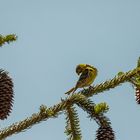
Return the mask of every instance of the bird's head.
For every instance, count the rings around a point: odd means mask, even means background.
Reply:
[[[78,66],[77,64],[76,71],[76,72],[78,75],[84,71],[87,66],[87,64],[79,64]]]

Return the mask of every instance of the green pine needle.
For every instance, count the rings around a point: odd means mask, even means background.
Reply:
[[[65,133],[69,136],[68,140],[81,140],[82,136],[81,137],[81,132],[80,128],[78,115],[76,110],[75,107],[71,106],[68,106],[66,109],[65,113],[66,117],[66,125],[65,129],[66,127]]]
[[[17,36],[14,34],[10,34],[5,36],[0,35],[0,46],[2,46],[6,43],[8,43],[9,45],[9,43],[17,40]]]
[[[109,106],[105,103],[100,103],[94,106],[95,115],[96,114],[105,113],[109,110]]]

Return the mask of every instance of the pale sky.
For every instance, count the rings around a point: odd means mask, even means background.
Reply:
[[[72,0],[23,0],[25,1],[17,0],[4,0],[1,1],[0,16],[1,17],[0,26],[1,34],[4,35],[15,33],[18,37],[17,42],[6,45],[0,50],[0,67],[8,71],[14,82],[14,94],[15,94],[13,110],[7,120],[1,121],[1,128],[8,126],[13,123],[24,119],[32,114],[39,111],[39,106],[43,104],[49,107],[59,102],[61,98],[67,97],[63,94],[72,87],[74,86],[78,77],[75,73],[75,66],[80,63],[85,63],[93,65],[97,68],[99,72],[94,84],[99,83],[114,77],[120,70],[126,72],[136,67],[137,60],[140,55],[140,0],[134,0]],[[134,90],[128,82],[118,87],[97,96],[92,97],[92,100],[96,103],[107,102],[110,107],[110,111],[105,116],[109,117],[112,123],[112,127],[116,135],[116,140],[139,140],[139,135],[140,125],[139,121],[140,115],[140,105],[136,104],[134,96]],[[7,138],[7,140],[23,140],[27,139],[34,140],[42,139],[55,140],[66,140],[65,129],[65,117],[62,113],[58,118],[49,120],[36,125],[25,132],[20,133]],[[97,125],[95,121],[91,121],[87,118],[87,114],[77,107],[80,118],[81,127],[83,135],[82,140],[88,140],[95,139],[95,133],[97,129]]]

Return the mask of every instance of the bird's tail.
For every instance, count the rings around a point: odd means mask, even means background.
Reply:
[[[64,94],[68,94],[69,96],[70,93],[74,93],[76,90],[76,88],[74,87],[72,88]]]

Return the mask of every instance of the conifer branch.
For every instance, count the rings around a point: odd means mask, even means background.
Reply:
[[[14,34],[10,34],[5,36],[0,35],[0,47],[4,45],[6,43],[8,43],[9,45],[9,43],[17,40],[17,36]]]
[[[5,128],[2,130],[0,130],[0,139],[2,139],[12,135],[16,133],[22,132],[22,131],[30,128],[34,125],[39,123],[43,121],[46,121],[47,119],[57,117],[61,112],[62,111],[65,109],[66,105],[66,104],[64,101],[60,103],[56,105],[55,105],[52,107],[48,108],[45,106],[44,105],[40,106],[40,111],[37,113],[32,114],[31,117],[28,117],[22,121],[18,122],[15,123],[6,128]]]
[[[119,76],[118,75],[113,78],[114,79],[108,80],[102,83],[95,86],[92,86],[85,90],[82,90],[78,93],[81,93],[87,97],[92,97],[90,96],[97,95],[99,93],[103,92],[107,90],[109,90],[116,87],[125,82],[129,82],[131,78],[138,74],[140,74],[140,67],[138,67],[134,69],[125,73],[124,73]]]
[[[97,105],[96,105],[89,99],[83,98],[79,101],[81,102],[77,102],[77,105],[82,108],[82,109],[88,113],[90,118],[95,120],[100,127],[99,128],[96,133],[96,140],[115,140],[115,137],[113,129],[112,129],[110,120],[105,116],[104,115],[103,113],[107,111],[109,109],[106,103],[101,103]]]
[[[81,99],[79,101],[78,100],[76,104],[81,108],[88,113],[90,118],[95,120],[99,126],[106,126],[111,124],[109,119],[103,115],[103,113],[101,112],[103,112],[102,110],[99,114],[99,112],[97,113],[95,109],[95,108],[98,106],[94,104],[93,101],[92,101],[89,99],[85,98],[81,96]]]
[[[39,123],[43,121],[46,121],[47,119],[56,117],[66,109],[69,105],[81,103],[85,99],[86,101],[86,97],[83,95],[77,94],[75,94],[71,96],[66,98],[67,99],[63,100],[58,104],[53,106],[54,107],[47,108],[47,107],[43,105],[40,107],[40,111],[37,113],[32,114],[32,116],[25,119],[23,121],[17,122],[13,124],[8,127],[1,130],[0,133],[0,139],[5,138],[12,135],[16,133],[22,132],[24,130],[25,132],[25,130],[30,128],[34,125]],[[80,130],[79,133],[80,135]]]
[[[67,106],[65,113],[66,117],[66,129],[65,133],[69,136],[68,140],[81,140],[82,136],[81,137],[81,132],[80,128],[78,115],[76,110],[74,106]]]
[[[18,133],[31,127],[36,124],[46,120],[50,118],[56,117],[65,110],[68,105],[71,104],[76,104],[80,107],[85,111],[90,114],[90,117],[95,119],[99,126],[107,127],[110,126],[110,120],[101,113],[97,114],[94,109],[95,105],[88,97],[90,97],[96,94],[115,87],[121,84],[121,83],[129,81],[129,79],[136,75],[136,74],[140,73],[140,69],[139,67],[131,71],[127,72],[120,76],[116,76],[111,80],[107,81],[96,86],[85,90],[83,90],[77,94],[73,94],[60,102],[60,103],[53,106],[54,107],[46,108],[43,106],[40,107],[40,112],[36,113],[22,121],[15,123],[8,127],[1,130],[0,133],[0,139],[5,138],[13,134]]]

